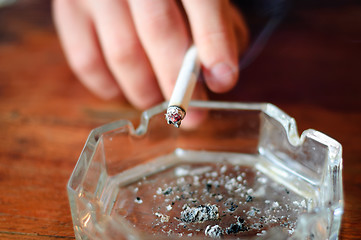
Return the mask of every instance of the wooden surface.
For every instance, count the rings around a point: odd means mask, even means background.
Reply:
[[[32,0],[34,1],[21,1],[12,6],[0,8],[0,209],[0,239],[74,239],[73,230],[66,190],[66,183],[74,167],[90,130],[95,127],[116,119],[123,118],[131,119],[138,117],[139,112],[126,105],[116,102],[104,102],[91,95],[76,79],[67,66],[52,24],[49,1]],[[345,211],[342,224],[341,239],[361,239],[361,233],[361,98],[361,6],[355,1],[342,1],[342,3],[328,3],[324,1],[316,6],[296,5],[285,20],[274,33],[263,52],[254,63],[242,72],[240,84],[229,95],[213,96],[218,99],[249,101],[264,101],[276,104],[296,119],[300,132],[310,127],[323,132],[339,141],[343,146],[344,167],[343,172],[345,203]]]

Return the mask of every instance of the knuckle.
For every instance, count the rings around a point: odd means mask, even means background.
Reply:
[[[169,36],[169,33],[174,31],[175,26],[177,26],[177,16],[169,7],[165,7],[165,8],[158,9],[155,11],[150,12],[146,15],[144,20],[145,26],[145,30],[148,31],[149,35],[154,38],[163,38]]]
[[[216,29],[205,31],[196,36],[196,44],[201,48],[204,55],[204,64],[207,66],[211,66],[219,62],[229,61],[233,63],[237,60],[236,39],[234,39],[233,35],[228,32],[229,29],[223,28]]]
[[[148,24],[152,26],[157,26],[162,23],[165,23],[172,19],[172,13],[170,9],[168,8],[164,8],[157,11],[151,12],[148,17]],[[168,21],[165,21],[166,20]]]
[[[226,43],[228,39],[227,37],[228,33],[226,29],[224,28],[221,28],[217,29],[204,31],[199,34],[197,38],[198,38],[199,43],[204,45],[204,44],[213,46],[215,43],[215,45],[222,44]]]

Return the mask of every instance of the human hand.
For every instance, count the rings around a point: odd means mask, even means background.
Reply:
[[[54,0],[53,7],[55,23],[67,58],[72,69],[85,86],[98,96],[104,99],[109,99],[119,96],[123,96],[134,106],[141,109],[147,108],[170,97],[186,50],[194,42],[197,47],[206,84],[211,91],[218,92],[224,92],[230,90],[236,83],[238,76],[238,59],[248,43],[248,32],[241,15],[227,0],[186,0],[180,1],[168,0]],[[197,86],[194,94],[195,98],[205,98],[203,86]]]

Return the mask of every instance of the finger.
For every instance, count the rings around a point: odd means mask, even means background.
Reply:
[[[81,82],[95,94],[104,99],[110,99],[121,95],[121,91],[107,67],[103,57],[89,16],[84,6],[80,5],[80,1],[64,0],[55,0],[53,3],[54,18],[65,53],[71,67]]]
[[[137,107],[143,109],[147,108],[163,100],[162,95],[157,83],[150,64],[139,40],[130,14],[128,5],[125,0],[101,0],[103,1],[93,0],[91,3],[91,10],[95,20],[95,24],[105,56],[107,62],[113,74],[121,86],[125,95],[130,102]]]
[[[213,92],[224,92],[230,90],[236,83],[238,76],[238,58],[236,41],[232,19],[230,15],[230,5],[228,0],[183,0],[183,4],[187,14],[195,43],[198,49],[200,57],[203,67],[203,71],[207,85]]]
[[[128,0],[136,28],[142,43],[154,70],[164,96],[169,99],[175,83],[184,55],[190,44],[190,38],[185,21],[182,16],[175,1],[171,0],[163,1],[165,0]]]

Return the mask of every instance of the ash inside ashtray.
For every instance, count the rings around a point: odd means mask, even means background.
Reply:
[[[119,193],[124,199],[116,203],[119,208],[118,214],[123,216],[137,228],[153,234],[161,234],[181,236],[195,236],[226,239],[230,238],[260,236],[266,234],[269,229],[276,227],[287,233],[291,236],[295,228],[298,216],[306,211],[308,202],[305,198],[293,192],[280,183],[273,180],[255,168],[250,166],[235,165],[228,163],[189,163],[176,166],[143,178],[137,182],[129,185]],[[124,196],[133,194],[131,203]]]
[[[206,204],[208,205],[200,205],[196,207],[190,207],[187,205],[184,206],[182,211],[180,220],[187,223],[191,222],[196,223],[200,223],[209,220],[217,220],[219,217],[218,207],[215,205]]]

